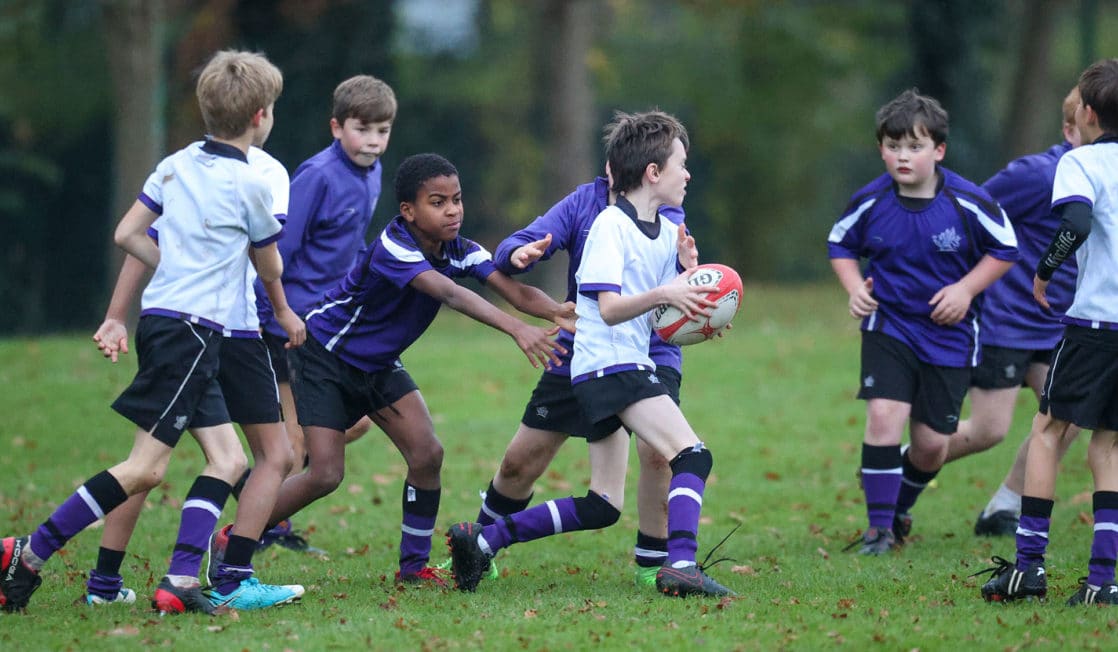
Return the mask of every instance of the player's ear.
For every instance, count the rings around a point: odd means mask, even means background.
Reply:
[[[255,128],[260,126],[261,122],[265,118],[266,114],[266,108],[259,108],[253,115],[251,122],[251,126]]]
[[[409,202],[401,202],[399,206],[400,213],[409,223],[413,223],[415,218],[414,215],[414,206]]]
[[[331,117],[330,122],[330,127],[332,135],[336,139],[340,139],[343,132],[343,124],[339,122],[335,117]]]

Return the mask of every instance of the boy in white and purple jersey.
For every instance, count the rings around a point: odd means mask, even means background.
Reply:
[[[344,475],[345,430],[367,414],[402,453],[408,468],[403,489],[399,581],[446,583],[438,570],[427,566],[441,492],[442,449],[423,398],[399,357],[427,329],[443,304],[512,336],[533,364],[558,364],[552,330],[526,325],[453,281],[458,278],[470,277],[487,284],[522,312],[554,320],[572,312],[534,288],[518,283],[497,271],[487,250],[458,234],[463,219],[462,196],[457,169],[441,155],[423,154],[407,158],[397,170],[395,188],[401,212],[363,252],[344,279],[307,315],[308,340],[304,347],[289,351],[291,378],[299,420],[305,434],[310,463],[306,470],[285,480],[271,520],[274,524],[335,489]]]
[[[560,355],[563,364],[545,370],[525,407],[521,422],[502,459],[497,472],[485,492],[476,522],[486,525],[526,508],[530,504],[534,482],[540,478],[569,435],[593,441],[609,434],[589,421],[578,404],[571,386],[569,365],[570,354]],[[569,253],[567,302],[577,298],[576,272],[581,264],[584,244],[593,222],[604,209],[616,201],[606,178],[599,177],[592,182],[581,185],[526,227],[509,236],[495,248],[494,260],[498,269],[510,275],[525,273],[562,250]],[[639,524],[634,551],[637,585],[654,586],[656,573],[667,556],[666,496],[671,475],[666,460],[639,437],[637,447],[641,467],[638,495]],[[648,353],[656,365],[656,374],[678,405],[682,360],[680,347],[666,343],[653,332]],[[698,263],[694,240],[684,232],[680,234],[680,241],[687,249],[679,253],[688,259],[687,269]],[[677,225],[683,225],[684,215],[681,207],[661,206],[660,215]],[[561,330],[556,340],[573,351],[574,334]],[[489,577],[495,577],[493,565]]]
[[[248,265],[242,301],[233,305],[226,321],[219,359],[218,381],[231,420],[240,424],[253,455],[255,471],[241,489],[234,485],[233,496],[238,499],[237,522],[215,535],[222,541],[220,560],[213,554],[207,568],[211,602],[242,610],[263,608],[293,601],[301,596],[304,588],[298,585],[279,586],[263,584],[253,578],[252,559],[282,481],[292,466],[292,453],[282,421],[276,377],[259,331],[254,288],[255,270]],[[125,587],[120,571],[127,546],[149,491],[136,494],[106,515],[96,564],[87,581],[86,604],[93,605],[129,603],[135,600],[135,592]],[[126,315],[147,268],[130,254],[124,261],[105,319],[93,337],[105,356],[116,362],[118,353],[127,353]],[[282,164],[255,145],[247,150],[248,165],[266,179],[271,190],[273,214],[281,223],[288,207],[288,175]],[[272,281],[268,289],[283,306],[278,315],[294,345],[302,344],[306,329],[286,304],[281,284]],[[158,244],[159,219],[147,231]]]
[[[656,574],[656,589],[670,596],[734,594],[707,575],[695,559],[698,528],[706,481],[712,466],[712,457],[657,377],[649,351],[651,324],[647,312],[666,302],[693,316],[714,305],[704,298],[713,286],[689,286],[679,264],[678,227],[659,215],[661,205],[681,206],[690,175],[686,168],[687,131],[679,121],[665,113],[654,111],[632,115],[619,113],[607,129],[607,161],[618,196],[616,204],[605,208],[591,224],[576,277],[578,322],[571,365],[573,391],[588,420],[605,436],[590,439],[590,488],[584,497],[568,496],[517,512],[487,525],[469,522],[451,526],[449,537],[455,581],[460,590],[474,591],[489,568],[492,557],[502,548],[568,531],[600,529],[616,523],[620,515],[629,450],[626,427],[648,442],[660,456],[671,460],[672,475],[668,493],[668,525],[667,558]]]
[[[1054,273],[1074,252],[1079,267],[1073,302],[1065,314],[1066,331],[1054,354],[1031,433],[1019,527],[1016,534],[1016,563],[994,557],[993,577],[981,588],[985,600],[1001,602],[1031,596],[1046,596],[1047,588],[1045,565],[1061,443],[1072,435],[1072,424],[1093,431],[1088,449],[1088,461],[1094,480],[1094,533],[1086,575],[1067,605],[1118,605],[1118,586],[1115,582],[1115,567],[1118,556],[1118,59],[1105,59],[1090,65],[1081,75],[1078,86],[1081,100],[1075,114],[1083,145],[1065,154],[1057,165],[1052,194],[1052,208],[1061,218],[1060,226],[1037,266],[1033,294],[1040,305],[1048,307],[1047,289]]]
[[[188,492],[169,569],[155,591],[153,607],[161,612],[214,611],[210,600],[202,594],[197,576],[203,550],[229,492],[246,465],[244,452],[229,417],[217,378],[223,332],[234,306],[244,301],[249,260],[269,285],[278,281],[283,265],[275,244],[283,228],[273,215],[269,183],[247,164],[247,151],[252,144],[264,142],[274,123],[274,103],[282,89],[282,73],[260,54],[226,51],[216,54],[200,73],[196,93],[209,137],[164,159],[145,183],[142,196],[125,214],[115,232],[116,243],[156,271],[144,292],[136,343],[139,367],[136,377],[112,407],[138,426],[128,458],[87,480],[28,537],[1,540],[5,568],[0,571],[0,606],[9,611],[23,609],[40,582],[39,569],[74,536],[132,496],[158,485],[183,430],[188,429],[203,449],[208,464]],[[148,229],[158,217],[162,250],[149,238]]]
[[[867,417],[862,454],[861,472],[869,523],[860,541],[862,554],[877,555],[897,547],[911,523],[897,518],[903,472],[910,505],[943,464],[949,436],[955,431],[973,366],[979,362],[979,304],[973,299],[1012,266],[1018,255],[1013,228],[1003,211],[981,188],[939,165],[945,155],[948,126],[947,114],[936,100],[908,90],[884,106],[876,114],[879,148],[887,172],[854,194],[849,206],[830,231],[828,246],[833,270],[850,296],[850,316],[862,320],[861,388],[858,397],[867,401]],[[907,423],[911,445],[902,456],[900,444]],[[858,262],[861,257],[869,260],[864,276]]]
[[[382,80],[369,75],[357,75],[340,82],[334,91],[330,127],[334,142],[298,166],[291,178],[290,199],[284,233],[278,244],[284,263],[283,285],[291,308],[302,318],[321,301],[326,292],[339,284],[363,248],[382,189],[383,164],[380,160],[388,147],[398,104],[392,88]],[[274,318],[272,306],[258,283],[257,302],[265,340],[272,357],[278,380],[285,423],[294,453],[296,473],[305,466],[306,451],[289,380],[284,331]],[[303,538],[293,532],[293,526],[288,519],[265,533],[262,546],[274,543],[290,549],[312,551]],[[358,421],[346,434],[348,442],[365,434],[372,424],[367,417]]]
[[[1060,219],[1051,212],[1051,190],[1058,160],[1081,142],[1074,116],[1079,102],[1078,88],[1073,88],[1063,101],[1062,142],[1044,151],[1015,159],[982,185],[1001,206],[1014,225],[1021,257],[1014,267],[984,292],[980,334],[982,360],[972,373],[969,417],[960,422],[956,433],[950,438],[946,463],[993,447],[1004,439],[1012,423],[1019,391],[1023,385],[1030,387],[1039,399],[1054,348],[1063,336],[1061,319],[1072,298],[1077,273],[1073,260],[1053,276],[1050,291],[1052,310],[1040,306],[1032,296],[1032,280],[1038,261],[1055,233]],[[1024,480],[1028,438],[1023,439],[1009,472],[975,522],[974,530],[977,535],[1014,535],[1018,524]],[[906,512],[905,498],[907,484],[903,484],[897,511]]]

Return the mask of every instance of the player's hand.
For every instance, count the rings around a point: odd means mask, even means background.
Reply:
[[[870,315],[878,309],[878,302],[872,297],[873,285],[873,280],[871,276],[864,280],[862,285],[854,292],[850,294],[849,301],[849,312],[853,319],[862,319]]]
[[[560,304],[559,309],[553,317],[552,320],[557,326],[571,333],[576,333],[575,327],[577,319],[577,315],[575,309],[577,305],[573,302],[568,301]]]
[[[275,319],[288,336],[288,340],[285,344],[285,349],[289,349],[296,348],[303,345],[306,339],[306,328],[304,322],[289,308],[285,308],[274,313]]]
[[[125,354],[129,352],[128,347],[127,329],[124,323],[117,319],[107,318],[101,325],[92,337],[104,357],[108,358],[115,364],[118,360],[118,354]]]
[[[510,261],[517,269],[525,269],[532,264],[539,260],[546,252],[552,241],[552,236],[549,232],[544,238],[518,247],[510,256]]]
[[[547,329],[522,323],[512,335],[517,344],[528,358],[533,367],[538,367],[542,363],[546,369],[563,365],[558,356],[567,354],[568,350],[552,339],[558,333],[559,327],[555,326]]]
[[[950,326],[956,324],[966,316],[974,295],[961,283],[954,283],[940,289],[929,301],[929,305],[935,306],[930,315],[933,322],[942,326]]]
[[[719,288],[714,285],[690,285],[687,281],[691,272],[684,272],[667,284],[660,286],[661,299],[660,303],[665,303],[677,308],[691,319],[696,320],[698,316],[710,317],[710,308],[718,307],[716,303],[707,299],[709,293],[717,292]]]
[[[1051,308],[1046,296],[1046,291],[1050,281],[1045,281],[1034,275],[1033,284],[1033,295],[1037,303],[1046,309],[1051,310]]]
[[[694,237],[688,234],[685,224],[680,223],[678,227],[677,252],[680,265],[686,270],[690,270],[697,266],[699,258],[697,248],[695,242]]]

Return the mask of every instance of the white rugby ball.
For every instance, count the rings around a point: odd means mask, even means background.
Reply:
[[[740,277],[734,269],[720,264],[702,264],[693,269],[687,281],[690,285],[715,285],[719,289],[706,297],[717,304],[716,308],[711,308],[709,317],[699,316],[695,319],[689,319],[681,310],[663,303],[651,312],[652,327],[661,339],[669,343],[682,346],[699,343],[711,339],[733,320],[740,306],[743,293],[743,285]]]

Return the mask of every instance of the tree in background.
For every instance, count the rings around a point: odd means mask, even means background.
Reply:
[[[685,207],[705,260],[732,264],[751,280],[812,280],[827,271],[822,238],[854,186],[882,170],[873,143],[873,113],[882,102],[911,85],[941,97],[953,115],[948,165],[979,179],[1001,167],[1010,154],[1046,146],[1058,121],[1037,93],[1062,97],[1091,52],[1113,52],[1118,44],[1116,0],[1022,0],[907,2],[856,0],[840,3],[693,0],[687,3],[650,3],[621,0],[315,0],[6,0],[0,11],[0,116],[0,225],[3,229],[0,299],[9,307],[0,318],[0,333],[89,329],[101,316],[117,265],[109,258],[111,229],[156,159],[202,135],[194,94],[195,73],[213,51],[230,46],[264,51],[285,70],[286,84],[268,149],[291,169],[327,142],[331,90],[342,78],[362,72],[381,76],[396,89],[401,109],[384,164],[389,180],[399,159],[421,151],[438,151],[457,163],[463,177],[471,238],[488,245],[533,218],[603,166],[598,129],[615,109],[630,111],[659,107],[680,116],[691,129],[693,179]],[[373,221],[378,229],[397,209],[387,192]]]

